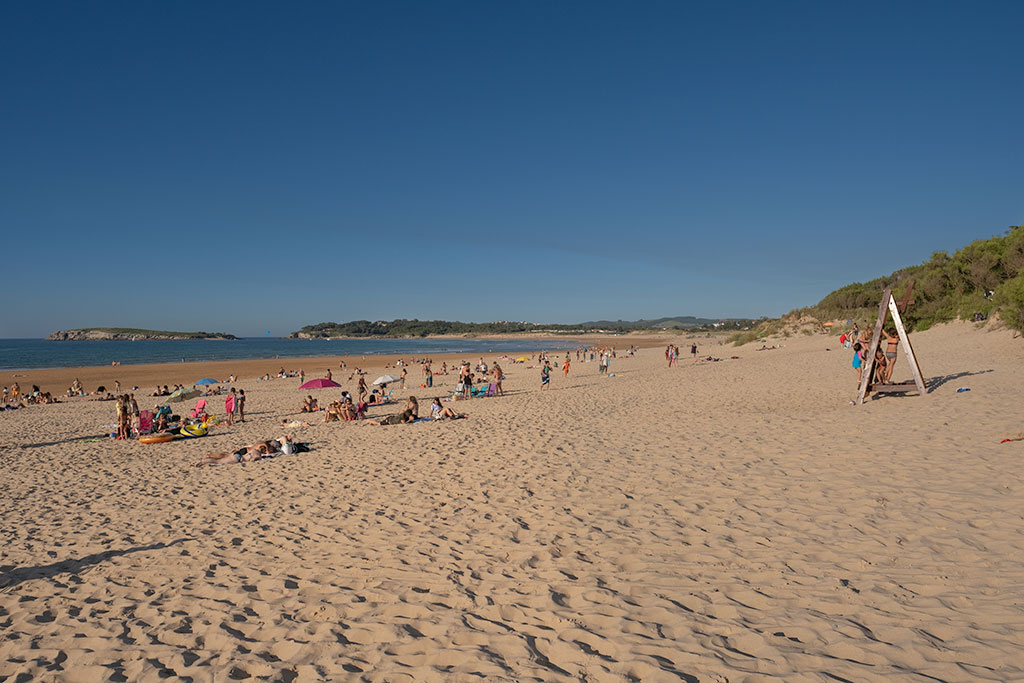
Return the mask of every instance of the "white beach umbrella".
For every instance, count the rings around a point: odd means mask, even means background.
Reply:
[[[384,375],[379,377],[372,382],[373,385],[379,385],[391,383],[400,381],[400,378],[395,377],[391,375]]]

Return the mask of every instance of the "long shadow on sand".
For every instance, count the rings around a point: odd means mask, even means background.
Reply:
[[[66,439],[48,442],[44,442],[25,444],[21,444],[22,449],[32,448],[52,446],[70,443],[92,441],[104,439],[110,440],[109,432],[104,434],[81,436],[73,437]]]
[[[180,538],[167,543],[160,543],[123,549],[100,552],[77,559],[69,559],[47,565],[19,567],[12,565],[0,566],[0,591],[5,591],[25,581],[37,579],[47,579],[63,574],[77,575],[96,565],[114,558],[137,552],[163,549],[193,539],[187,538]]]
[[[966,371],[947,375],[929,378],[925,380],[926,385],[929,393],[933,393],[939,387],[949,382],[966,377],[984,374],[994,372],[993,368],[981,371],[971,372]],[[871,400],[877,400],[883,397],[889,399],[904,398],[916,396],[916,393],[909,394],[893,393],[876,393],[871,396]]]
[[[985,370],[972,372],[966,371],[927,379],[926,384],[930,393],[939,387],[947,383],[961,378],[994,372],[993,368]]]

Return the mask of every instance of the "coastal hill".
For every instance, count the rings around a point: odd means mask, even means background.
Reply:
[[[943,251],[935,252],[922,264],[903,268],[888,275],[863,283],[852,283],[829,293],[817,305],[793,310],[780,318],[764,319],[751,329],[734,335],[731,341],[738,345],[778,333],[791,334],[796,331],[811,332],[827,321],[855,321],[868,330],[874,325],[881,296],[886,288],[891,288],[898,302],[905,297],[912,281],[911,303],[903,317],[910,330],[923,331],[935,324],[960,319],[983,321],[996,314],[1006,326],[1024,331],[1024,225],[1010,227],[1004,234],[968,244],[951,255]]]
[[[326,322],[306,326],[290,335],[291,338],[308,339],[382,337],[424,337],[438,335],[496,335],[532,333],[580,334],[598,332],[625,332],[643,330],[685,329],[690,330],[710,329],[729,330],[742,329],[755,322],[747,319],[714,319],[689,316],[678,316],[651,320],[625,321],[594,321],[572,324],[537,323],[521,321],[500,321],[484,323],[433,320],[425,321],[400,319],[389,321],[372,321],[363,320],[340,323]]]
[[[64,341],[105,340],[123,340],[127,341],[144,340],[233,340],[238,338],[233,335],[224,333],[163,331],[132,328],[80,328],[82,329],[59,330],[50,334],[47,340]]]

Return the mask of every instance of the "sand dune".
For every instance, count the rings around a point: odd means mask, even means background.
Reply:
[[[752,681],[778,675],[788,680],[1008,680],[1024,678],[1024,473],[1024,442],[998,443],[1023,429],[1024,343],[1005,332],[985,332],[957,323],[913,336],[923,372],[936,388],[929,396],[886,396],[852,408],[856,377],[833,337],[783,339],[780,351],[710,346],[701,351],[739,359],[667,368],[657,348],[612,363],[613,378],[600,377],[595,363],[575,363],[568,379],[556,372],[551,391],[539,392],[538,370],[510,366],[507,397],[459,402],[469,420],[388,427],[333,422],[294,430],[314,451],[244,465],[192,468],[199,455],[282,433],[277,424],[304,396],[292,381],[244,382],[250,419],[201,439],[149,446],[100,438],[114,418],[111,404],[76,401],[1,414],[0,680],[155,680],[171,676],[202,680],[423,680]],[[427,396],[450,392],[453,376]],[[910,378],[902,360],[895,379]]]

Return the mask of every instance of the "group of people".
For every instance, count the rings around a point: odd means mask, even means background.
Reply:
[[[680,355],[680,351],[678,346],[674,344],[670,344],[666,347],[665,354],[666,360],[669,367],[677,366],[678,359]],[[692,342],[690,349],[691,356],[695,364],[698,360],[697,355],[698,348],[696,342]]]
[[[60,401],[54,397],[50,392],[42,392],[37,385],[33,385],[32,391],[23,393],[18,383],[14,382],[9,389],[7,386],[3,386],[2,405],[0,409],[9,410],[13,410],[26,407],[29,405],[37,405],[59,403]]]
[[[409,396],[402,412],[388,416],[378,420],[365,420],[364,424],[380,426],[385,425],[411,424],[419,419],[419,403],[415,396]],[[444,406],[439,398],[432,399],[430,419],[436,420],[465,418],[466,414],[458,413],[449,406]]]
[[[474,383],[479,384],[486,381],[488,373],[491,377],[491,382],[494,386],[494,396],[504,396],[502,384],[504,377],[504,372],[499,363],[495,362],[493,366],[489,366],[481,359],[476,368],[478,375],[472,370],[469,361],[464,361],[460,364],[459,373],[459,381],[455,388],[454,398],[467,399],[471,397]],[[490,387],[487,392],[490,394]]]
[[[900,339],[895,330],[883,328],[880,333],[884,339],[884,346],[880,343],[874,354],[874,366],[872,372],[871,382],[879,384],[890,384],[895,364],[897,358]],[[861,333],[854,323],[854,330],[850,332],[844,332],[840,337],[840,342],[846,348],[852,347],[854,354],[851,362],[852,366],[857,372],[857,383],[859,388],[862,381],[864,368],[867,364],[871,341],[871,337],[865,332]]]

